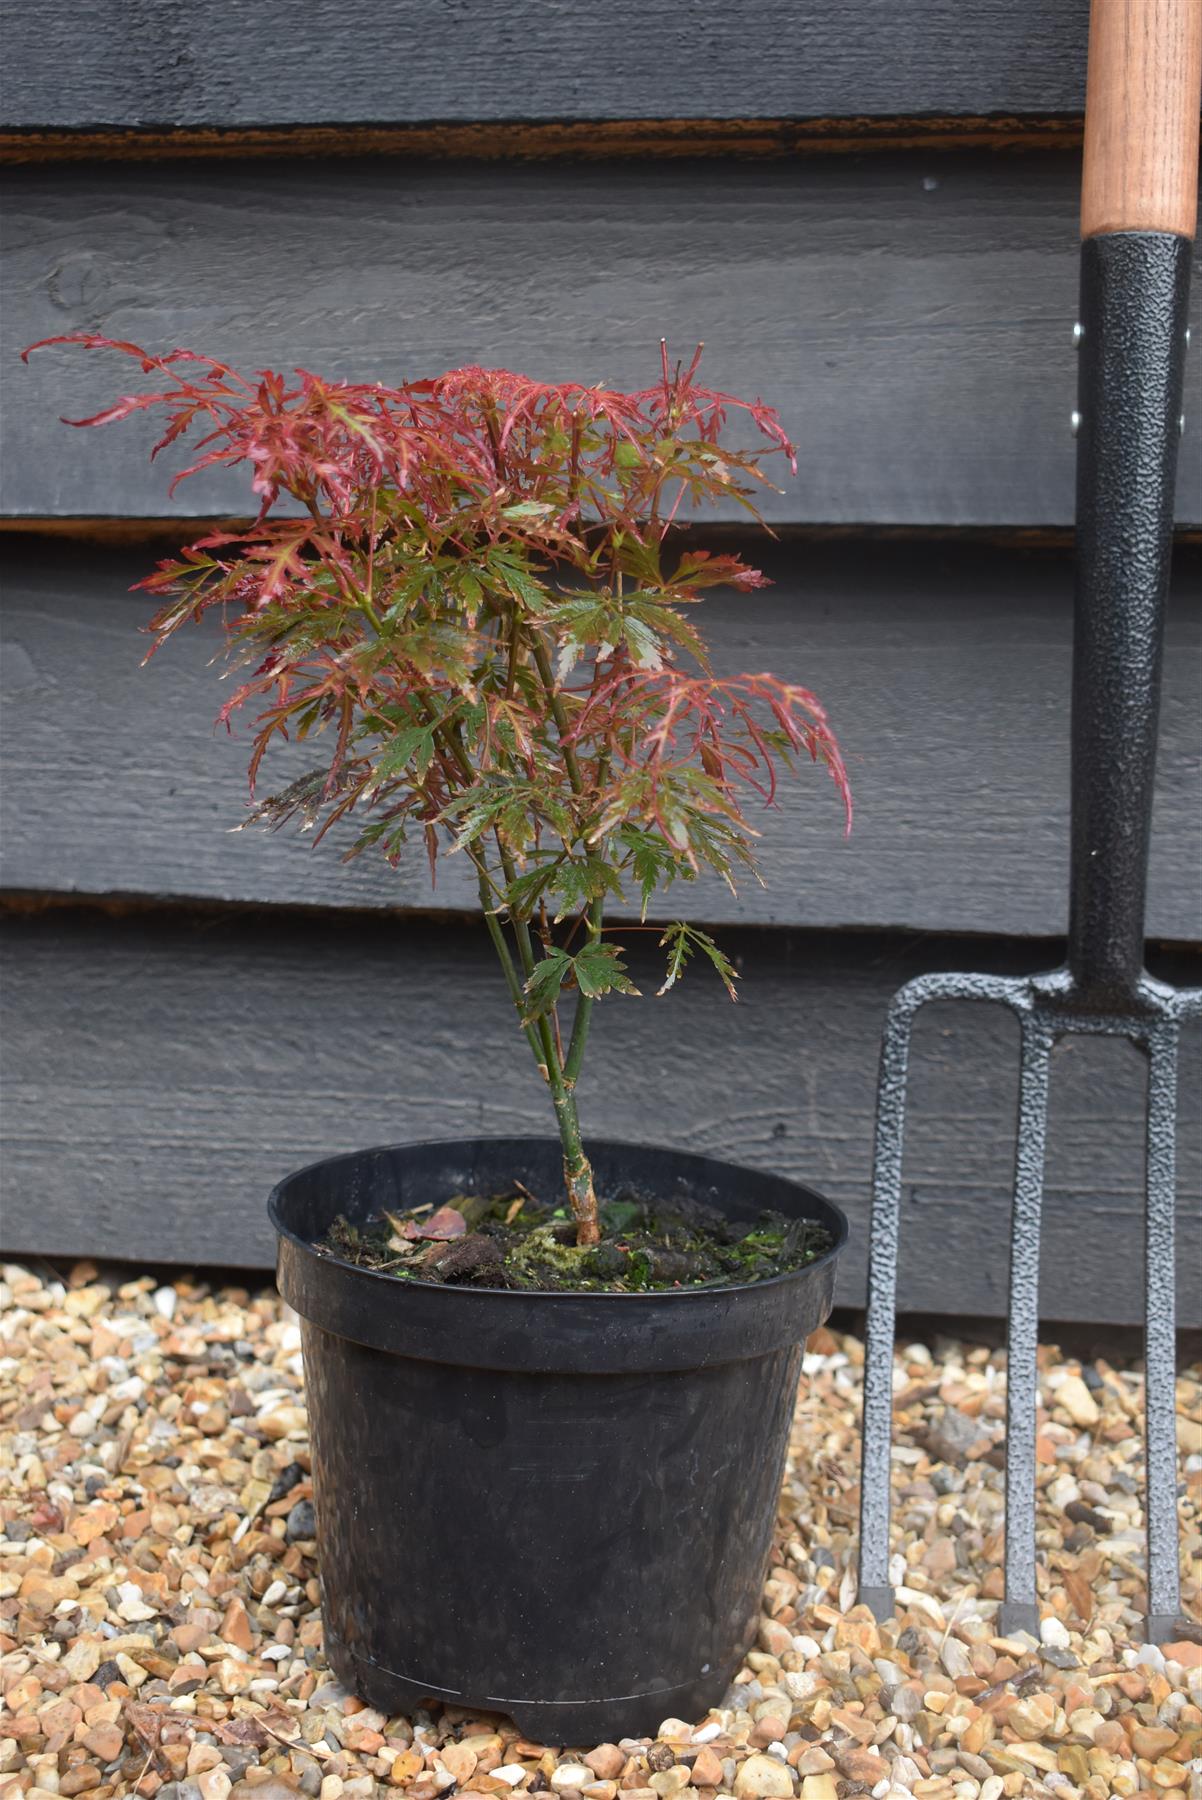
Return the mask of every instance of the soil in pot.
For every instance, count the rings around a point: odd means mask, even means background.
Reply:
[[[739,1286],[802,1269],[832,1248],[831,1235],[819,1221],[763,1210],[741,1220],[693,1198],[667,1199],[626,1189],[599,1203],[601,1242],[594,1246],[578,1247],[574,1222],[565,1207],[547,1202],[520,1185],[494,1196],[458,1195],[437,1207],[433,1202],[355,1222],[340,1214],[316,1248],[327,1255],[404,1281],[550,1292],[643,1292]]]

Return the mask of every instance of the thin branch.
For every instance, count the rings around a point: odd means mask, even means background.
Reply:
[[[583,794],[584,789],[574,745],[569,741],[570,726],[560,694],[556,686],[546,646],[537,630],[532,634],[531,645],[535,661],[556,725],[565,766],[573,792],[578,796]]]
[[[565,1085],[570,1089],[575,1087],[582,1064],[590,1027],[594,1002],[582,993],[579,996],[566,1058],[563,1062],[563,1077]],[[603,895],[596,897],[589,905],[587,923],[590,943],[596,941],[601,937],[603,914]]]
[[[550,1080],[550,1072],[545,1063],[544,1050],[540,1035],[534,1025],[525,1021],[525,996],[499,919],[490,903],[489,889],[490,879],[482,858],[469,851],[477,869],[479,889],[486,927],[497,955],[511,1000],[517,1012],[536,1064],[545,1080]]]

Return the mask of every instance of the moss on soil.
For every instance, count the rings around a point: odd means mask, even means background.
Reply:
[[[830,1248],[829,1232],[818,1222],[765,1211],[750,1219],[730,1220],[717,1209],[691,1199],[665,1200],[624,1192],[600,1203],[601,1243],[588,1249],[576,1246],[574,1224],[565,1208],[551,1206],[522,1190],[498,1196],[453,1196],[438,1213],[429,1205],[356,1223],[340,1215],[316,1247],[320,1253],[407,1281],[543,1291],[645,1292],[738,1286],[801,1269]],[[436,1235],[436,1219],[445,1230],[448,1219],[457,1236]],[[461,1232],[452,1213],[463,1219]]]

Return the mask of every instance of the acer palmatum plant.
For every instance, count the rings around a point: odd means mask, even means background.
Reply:
[[[851,815],[846,771],[823,709],[809,690],[766,673],[716,677],[690,612],[707,589],[766,586],[763,575],[737,557],[690,548],[669,527],[696,502],[734,499],[758,520],[754,497],[766,456],[795,457],[774,411],[697,385],[698,352],[686,368],[667,360],[655,385],[632,394],[472,367],[396,387],[329,382],[308,373],[240,375],[220,362],[179,348],[159,357],[129,343],[81,332],[43,341],[122,351],[161,383],[72,425],[103,425],[154,410],[167,419],[154,453],[196,429],[198,457],[176,480],[217,465],[249,465],[260,511],[247,529],[210,531],[139,584],[163,602],[151,625],[157,644],[215,607],[223,611],[229,656],[246,673],[219,716],[255,708],[249,823],[315,826],[317,838],[352,813],[359,827],[347,857],[374,850],[395,863],[411,836],[423,838],[432,876],[441,850],[472,862],[487,927],[524,1034],[554,1106],[579,1244],[598,1241],[597,1200],[578,1121],[577,1092],[594,1003],[608,993],[635,993],[605,909],[636,899],[644,920],[654,897],[708,866],[728,881],[757,870],[748,803],[773,804],[779,772],[808,757],[827,766]],[[326,734],[321,765],[264,800],[256,792],[262,758],[274,741]],[[708,934],[680,920],[663,930],[667,991],[695,951],[708,958],[734,997],[735,970]],[[750,450],[724,441],[732,414],[755,429]]]

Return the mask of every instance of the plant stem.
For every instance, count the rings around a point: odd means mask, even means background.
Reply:
[[[564,1152],[565,1183],[577,1223],[578,1245],[596,1244],[600,1238],[596,1196],[591,1166],[582,1148],[574,1090],[582,1063],[590,1026],[593,1001],[579,992],[567,1053],[563,1059],[559,1093],[553,1088],[553,1099]],[[569,721],[556,685],[546,645],[537,630],[531,634],[531,650],[555,723],[572,792],[578,796],[585,790],[574,748],[569,739]],[[589,905],[587,920],[590,943],[600,937],[604,896],[598,896]]]
[[[487,872],[480,860],[473,858],[477,867],[480,897],[486,925],[500,964],[510,995],[538,1068],[544,1079],[550,1082],[550,1072],[545,1063],[542,1044],[535,1026],[524,1023],[524,996],[502,927],[492,907]]]
[[[564,1171],[568,1194],[577,1226],[577,1244],[582,1247],[594,1245],[601,1240],[592,1168],[582,1146],[576,1105],[573,1093],[561,1083],[558,1092],[553,1092],[553,1100],[564,1157]]]
[[[555,721],[570,785],[575,794],[581,795],[583,788],[574,746],[568,741],[569,724],[562,700],[557,690],[546,646],[536,630],[531,636],[531,650]]]
[[[592,1168],[582,1148],[577,1108],[571,1084],[567,1082],[548,1019],[544,1016],[538,1020],[537,1027],[524,1027],[534,1050],[535,1035],[541,1050],[535,1049],[535,1059],[550,1089],[563,1153],[565,1183],[577,1228],[577,1244],[583,1247],[598,1243],[600,1236]],[[495,928],[494,944],[499,943],[515,1003],[521,1016],[525,1006],[497,917],[486,913],[491,929]],[[535,966],[531,937],[525,921],[515,920],[513,926],[522,965],[528,979]],[[577,1068],[587,1034],[587,1014],[593,1004],[580,995],[578,1002],[577,1022],[583,1007],[586,1015],[580,1035],[577,1057]],[[512,883],[515,873],[511,858],[498,839],[498,850],[507,883]],[[576,1043],[578,1025],[574,1023],[572,1043]]]
[[[557,1105],[557,1096],[563,1088],[562,1067],[550,1021],[544,1013],[531,1028],[537,1035],[541,1053],[537,1058]],[[527,982],[532,978],[536,964],[531,935],[526,920],[513,919],[512,926],[524,975]],[[501,849],[502,866],[507,884],[511,884],[515,878],[514,866],[507,852]],[[519,1009],[524,1012],[524,999]]]
[[[525,999],[500,921],[491,906],[487,873],[479,854],[472,857],[477,869],[486,925],[539,1072],[550,1088],[563,1153],[565,1184],[577,1227],[577,1244],[583,1247],[598,1243],[600,1236],[592,1168],[582,1148],[577,1108],[571,1086],[567,1083],[549,1022],[544,1016],[534,1024],[525,1023]],[[512,926],[524,977],[528,980],[536,967],[531,936],[526,921],[513,919]],[[577,1045],[576,1069],[583,1054],[591,1003],[581,995],[571,1044]],[[511,856],[497,835],[497,849],[506,883],[512,885],[517,873]],[[471,766],[453,728],[445,734],[451,750],[465,772],[470,775]],[[581,1025],[579,1008],[585,1008],[585,1019]]]
[[[584,1054],[591,1020],[593,1001],[580,993],[567,1052],[563,1064],[563,1080],[569,1091],[575,1088]],[[590,942],[596,941],[601,935],[603,898],[599,895],[589,905],[586,923]]]

